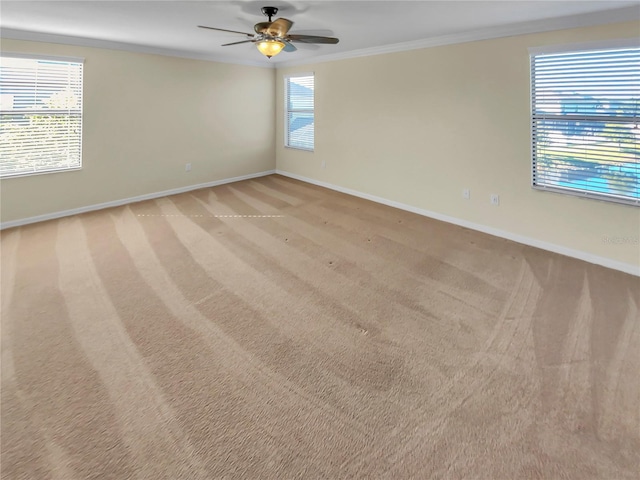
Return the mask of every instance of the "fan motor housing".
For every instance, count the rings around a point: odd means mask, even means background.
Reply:
[[[261,8],[261,10],[264,15],[268,17],[270,22],[272,21],[272,17],[276,15],[278,11],[278,7],[266,6]]]

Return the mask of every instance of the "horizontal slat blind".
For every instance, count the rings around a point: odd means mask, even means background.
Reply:
[[[286,93],[285,97],[286,107],[286,137],[285,142],[286,146],[296,148],[313,151],[314,147],[314,75],[304,75],[306,76],[286,77]]]
[[[0,177],[73,169],[81,167],[82,110],[82,82],[83,66],[81,62],[37,58],[15,57],[4,55],[0,58]]]
[[[640,47],[608,50],[571,52],[531,55],[532,109],[533,187],[640,205]]]

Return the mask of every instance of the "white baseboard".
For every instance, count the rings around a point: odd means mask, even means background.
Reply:
[[[10,221],[0,223],[0,230],[63,217],[70,216],[87,212],[109,208],[128,204],[186,192],[245,180],[264,176],[274,174],[276,170],[270,170],[261,172],[224,179],[183,187],[127,198],[61,211]]]
[[[594,255],[589,253],[506,231],[431,211],[354,190],[309,178],[285,171],[277,169],[275,173],[308,183],[344,193],[421,215],[485,233],[517,242],[523,244],[582,260],[594,264],[621,271],[636,276],[640,276],[640,267],[630,264]]]

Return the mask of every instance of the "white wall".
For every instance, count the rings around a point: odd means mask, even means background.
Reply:
[[[639,22],[624,23],[504,38],[294,67],[275,70],[101,49],[3,39],[1,49],[6,51],[85,58],[83,160],[82,171],[4,179],[0,184],[0,220],[6,222],[269,170],[278,169],[494,229],[633,266],[640,267],[640,249],[634,242],[606,243],[604,237],[635,240],[640,234],[640,208],[531,190],[530,183],[529,82],[528,47],[638,36]],[[282,75],[310,71],[316,73],[316,150],[312,153],[283,148]],[[492,208],[488,201],[490,192],[501,194],[501,206]],[[473,191],[471,201],[464,201],[460,193],[465,186]],[[184,163],[192,163],[193,171],[185,174]]]
[[[80,171],[2,179],[1,183],[1,221],[5,222],[103,203],[273,169],[275,164],[274,113],[275,73],[273,69],[242,66],[101,49],[2,39],[2,51],[77,57],[85,57],[84,76],[83,167]],[[192,172],[185,173],[185,163],[192,163]]]
[[[623,263],[634,268],[640,267],[640,247],[634,241],[640,234],[640,208],[533,190],[531,186],[529,47],[619,38],[637,37],[640,30],[638,21],[617,24],[511,37],[279,69],[277,83],[277,168],[286,172],[386,199],[519,236]],[[313,153],[283,148],[283,75],[315,71],[316,116],[315,123],[316,146]],[[490,206],[490,193],[500,194],[501,206]],[[462,200],[462,190],[471,188],[471,201]],[[627,239],[620,243],[606,243],[604,237]]]

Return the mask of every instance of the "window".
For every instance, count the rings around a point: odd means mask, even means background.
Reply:
[[[300,149],[314,151],[314,74],[308,74],[310,75],[285,77],[285,119],[286,123],[285,128],[285,146]]]
[[[537,188],[631,204],[640,205],[640,48],[634,47],[531,54],[533,187]]]
[[[0,58],[0,176],[6,177],[81,168],[82,92],[82,61],[3,54]]]

